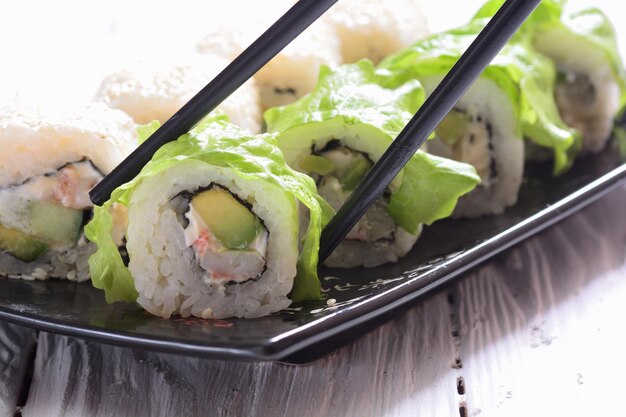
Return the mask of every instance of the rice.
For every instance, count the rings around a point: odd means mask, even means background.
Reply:
[[[15,104],[0,109],[0,146],[3,150],[0,156],[0,228],[2,233],[0,243],[0,275],[16,278],[44,280],[50,278],[59,278],[74,281],[83,281],[89,278],[87,259],[95,250],[95,245],[87,242],[82,232],[86,214],[92,207],[87,191],[126,156],[136,144],[135,124],[123,112],[111,109],[101,103],[94,103],[80,109],[55,109],[28,107]]]
[[[588,91],[584,92],[571,90],[572,86],[568,87],[566,82],[557,82],[555,94],[556,101],[563,120],[570,126],[580,130],[583,134],[583,152],[596,153],[603,149],[611,135],[613,128],[615,116],[619,110],[621,90],[613,71],[604,51],[586,39],[575,36],[560,28],[555,28],[548,30],[542,30],[535,38],[535,47],[554,61],[563,78],[570,80],[574,77],[586,77]]]
[[[96,100],[102,101],[114,108],[122,110],[133,118],[136,123],[145,124],[158,119],[162,124],[167,120],[203,88],[220,72],[229,64],[228,60],[213,54],[184,54],[179,56],[155,59],[146,59],[108,75],[102,82],[96,96]],[[232,123],[256,133],[261,131],[261,113],[259,93],[255,81],[251,78],[217,107],[228,116]]]
[[[0,107],[0,145],[2,149],[0,156],[0,188],[13,184],[22,182],[34,176],[55,170],[69,161],[77,161],[87,157],[104,173],[108,173],[128,155],[136,146],[135,123],[121,111],[111,109],[101,103],[91,103],[83,107],[62,109],[43,107],[30,107],[17,104]]]
[[[9,278],[32,280],[45,280],[49,278],[57,278],[80,282],[89,280],[88,257],[94,253],[96,248],[94,244],[86,242],[83,235],[77,246],[60,251],[49,251],[34,261],[30,262],[24,262],[7,253],[0,253],[0,276],[5,276]]]
[[[129,206],[129,227],[127,233],[127,248],[130,255],[129,269],[134,278],[136,288],[139,294],[137,302],[150,313],[163,317],[179,314],[184,317],[191,315],[204,318],[245,317],[260,317],[287,307],[291,302],[287,296],[291,290],[296,272],[296,263],[298,255],[298,237],[297,222],[288,221],[297,215],[296,201],[276,186],[257,180],[247,180],[236,176],[227,168],[214,167],[192,161],[186,161],[175,166],[165,172],[146,179],[134,193]],[[211,183],[218,184],[252,205],[252,210],[263,222],[269,233],[266,269],[260,278],[237,284],[214,284],[202,279],[203,274],[194,257],[194,251],[185,243],[183,226],[178,218],[171,200],[179,193],[205,187]]]
[[[333,27],[327,22],[318,20],[295,39],[253,76],[259,88],[261,99],[262,109],[288,104],[308,93],[316,86],[320,65],[336,65],[341,63],[339,40]],[[241,10],[238,14],[224,16],[223,24],[212,27],[196,46],[197,51],[203,54],[214,54],[222,56],[229,60],[234,59],[266,30],[284,13],[293,5],[294,0],[270,0],[262,2],[248,4],[245,10]]]
[[[363,242],[347,240],[343,240],[328,258],[325,262],[325,266],[340,268],[351,268],[360,266],[369,267],[376,267],[388,262],[396,262],[408,253],[414,245],[421,234],[422,227],[421,224],[417,234],[412,234],[399,227],[396,228],[393,234],[393,240],[381,240],[373,242]]]
[[[475,217],[503,212],[505,208],[512,206],[516,203],[523,176],[524,160],[524,142],[519,135],[515,116],[515,112],[509,99],[494,82],[486,78],[479,78],[458,103],[455,107],[482,119],[487,126],[490,133],[490,153],[491,165],[490,174],[486,178],[482,177],[482,183],[474,190],[467,195],[460,198],[452,217]],[[430,141],[429,152],[447,158],[452,158],[451,148],[439,139]],[[422,80],[428,94],[437,86],[442,76],[432,76]]]
[[[406,47],[427,36],[429,32],[426,21],[418,0],[341,0],[330,9],[323,17],[335,30],[340,41],[342,59],[343,63],[352,63],[364,58],[369,59],[376,63],[386,56]]]

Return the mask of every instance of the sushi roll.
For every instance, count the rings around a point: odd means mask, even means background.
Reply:
[[[445,157],[473,164],[482,179],[476,190],[460,200],[454,217],[474,217],[500,213],[516,203],[523,176],[525,157],[524,137],[553,156],[554,174],[560,174],[568,169],[580,147],[580,136],[560,119],[551,91],[556,72],[552,63],[523,42],[507,45],[435,130],[435,138],[429,144],[429,152]],[[483,20],[473,22],[465,26],[432,36],[388,57],[379,64],[379,71],[386,77],[384,84],[394,86],[416,79],[422,82],[428,95],[432,92],[487,22]]]
[[[338,39],[332,27],[324,21],[317,21],[303,32],[253,76],[260,90],[262,108],[264,109],[293,102],[313,89],[317,80],[318,70],[322,64],[335,65],[341,62]],[[223,25],[214,27],[197,45],[197,51],[203,54],[217,54],[231,60],[235,58],[266,30],[285,12],[294,4],[293,0],[277,0],[258,2],[248,0],[243,2],[244,9],[242,13],[230,19],[225,15]]]
[[[623,65],[618,53],[615,31],[606,15],[596,8],[587,8],[580,10],[569,9],[563,1],[547,0],[542,2],[521,29],[535,48],[555,62],[558,72],[553,91],[561,117],[570,126],[582,132],[584,138],[583,147],[585,152],[598,152],[603,149],[613,129],[614,120],[617,114],[626,105],[626,79]],[[494,14],[503,1],[498,0],[488,2],[479,12],[477,17],[488,17]]]
[[[369,59],[376,63],[386,56],[410,45],[429,34],[426,20],[418,0],[340,0],[328,11],[323,18],[330,23],[338,35],[340,42],[342,61],[346,63],[352,63],[364,58]]]
[[[98,250],[89,260],[93,286],[105,290],[107,301],[136,302],[152,314],[163,317],[174,315],[214,318],[263,316],[287,307],[293,301],[320,298],[320,283],[316,272],[321,228],[333,212],[316,194],[314,183],[307,177],[288,168],[275,144],[275,139],[270,135],[251,136],[248,132],[228,123],[224,116],[213,116],[203,121],[187,134],[161,148],[135,179],[115,190],[110,201],[95,210],[94,218],[86,227],[87,237],[97,244]],[[119,203],[128,209],[128,226],[125,234],[129,263],[125,264],[112,235],[112,218],[109,207]],[[309,221],[301,226],[299,220],[300,211],[309,213]],[[158,123],[141,131],[141,136],[148,136]]]
[[[166,121],[228,65],[227,59],[214,55],[185,54],[180,56],[140,61],[129,67],[108,75],[102,82],[95,99],[106,103],[111,107],[122,110],[132,117],[137,124],[145,124],[158,119],[162,124]],[[249,80],[222,103],[218,108],[228,115],[233,123],[257,134],[261,129],[261,113],[259,93],[254,80]]]
[[[136,145],[135,126],[130,118],[121,112],[96,103],[79,110],[63,111],[12,105],[0,108],[0,225],[0,275],[14,278],[35,279],[58,278],[80,281],[88,279],[87,258],[95,248],[84,239],[83,226],[91,217],[92,205],[87,192],[129,154]]]
[[[459,201],[454,217],[477,217],[486,214],[495,214],[503,212],[505,208],[516,204],[523,176],[524,160],[524,142],[521,137],[514,107],[504,92],[492,81],[483,77],[476,82],[437,128],[435,132],[436,138],[429,143],[429,153],[468,163],[475,167],[481,179],[480,186]],[[422,80],[428,92],[432,91],[441,81],[441,77],[429,77]]]
[[[396,89],[385,89],[377,83],[377,75],[371,62],[365,60],[354,64],[344,65],[333,70],[328,67],[322,67],[318,84],[314,91],[293,104],[268,110],[264,116],[269,131],[278,133],[278,143],[288,163],[295,169],[309,175],[315,180],[319,194],[336,210],[340,207],[372,166],[380,157],[424,100],[424,92],[418,81],[407,83]],[[472,190],[480,180],[474,169],[469,165],[433,156],[419,150],[379,200],[378,199],[327,260],[326,265],[333,267],[375,266],[388,262],[395,262],[410,250],[420,234],[423,224],[429,224],[451,214],[458,197]]]

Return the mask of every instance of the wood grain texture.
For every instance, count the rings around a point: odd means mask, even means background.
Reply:
[[[239,415],[244,416],[340,416],[371,417],[412,415],[417,406],[427,415],[454,415],[457,404],[448,394],[454,387],[454,376],[450,365],[453,349],[445,316],[448,308],[443,294],[427,300],[401,317],[401,322],[389,322],[350,345],[308,366],[294,366],[275,363],[243,363],[206,360],[142,352],[124,348],[106,346],[71,338],[41,333],[31,392],[22,416],[93,416],[213,416]]]
[[[621,188],[592,206],[496,258],[455,283],[449,289],[426,300],[381,327],[327,357],[306,366],[292,366],[281,364],[214,361],[137,351],[42,333],[39,341],[34,377],[24,416],[140,416],[168,415],[325,416],[500,415],[560,415],[585,411],[583,415],[616,413],[624,404],[620,394],[622,373],[626,368],[621,358],[623,326],[621,319],[626,312],[626,187]]]
[[[157,415],[340,416],[488,415],[493,416],[586,414],[591,415],[615,414],[625,405],[620,394],[624,364],[621,357],[623,333],[622,318],[626,312],[626,186],[592,206],[496,258],[433,297],[428,298],[395,319],[327,357],[306,366],[292,366],[275,363],[247,363],[207,360],[150,353],[101,345],[72,338],[41,333],[30,396],[23,410],[23,416],[153,416]]]
[[[28,377],[28,371],[33,359],[37,338],[37,332],[10,324],[4,323],[0,323],[0,417],[13,417],[15,413],[19,401],[22,400],[22,388]]]
[[[455,302],[451,308],[456,317],[459,331],[456,343],[463,366],[458,376],[463,379],[467,415],[503,416],[552,415],[622,415],[626,402],[621,392],[626,365],[623,360],[624,334],[623,318],[626,312],[626,188],[623,187],[584,211],[499,257],[456,285],[453,290]]]
[[[33,382],[23,416],[153,416],[157,415],[346,416],[479,415],[497,416],[574,414],[591,415],[595,409],[611,415],[624,407],[620,394],[622,374],[626,367],[621,358],[622,318],[626,312],[626,187],[621,188],[592,206],[505,253],[466,276],[446,290],[426,300],[348,346],[307,366],[292,366],[275,363],[248,363],[207,360],[143,352],[42,333],[39,340]]]
[[[623,415],[626,404],[620,388],[626,366],[623,359],[626,300],[626,186],[589,208],[501,255],[415,307],[344,348],[308,366],[290,366],[273,363],[236,363],[148,353],[42,333],[37,344],[34,331],[0,323],[0,417],[14,415],[31,361],[30,352],[37,349],[32,385],[22,416],[83,416],[87,417],[122,416],[344,416],[553,416],[572,415],[595,416]],[[105,73],[152,50],[156,53],[181,48],[183,36],[195,40],[202,36],[211,14],[198,12],[198,2],[186,1],[171,5],[114,0],[98,4],[69,2],[37,2],[35,14],[32,2],[14,2],[0,14],[0,34],[13,41],[1,43],[0,99],[18,96],[40,102],[75,104],[91,99]],[[484,0],[443,0],[424,3],[433,31],[464,23]],[[623,3],[613,0],[594,1],[617,21],[622,15]],[[616,25],[621,53],[626,56],[626,25]],[[159,30],[165,23],[178,24],[167,31]],[[42,62],[56,62],[42,71]],[[150,7],[150,19],[145,19],[146,7]],[[590,0],[571,0],[579,4]]]

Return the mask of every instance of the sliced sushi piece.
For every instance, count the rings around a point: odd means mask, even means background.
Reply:
[[[130,153],[136,144],[135,126],[128,116],[103,104],[93,104],[83,109],[62,111],[13,105],[0,108],[0,146],[3,150],[0,156],[0,275],[28,279],[64,278],[81,281],[88,278],[87,259],[95,247],[88,243],[83,234],[83,225],[91,218],[92,205],[87,192]]]
[[[136,302],[151,313],[163,317],[174,315],[214,318],[263,316],[287,307],[291,302],[320,298],[320,283],[316,273],[321,227],[332,214],[332,209],[317,196],[313,180],[288,168],[271,135],[252,136],[246,131],[228,123],[224,116],[210,116],[177,141],[163,146],[133,181],[118,188],[104,206],[96,208],[93,220],[85,227],[88,238],[97,244],[98,250],[89,260],[93,286],[105,290],[107,301]],[[125,234],[129,263],[125,265],[122,254],[114,242],[110,208],[115,204],[125,206],[128,211],[128,225]],[[308,211],[309,222],[300,227],[298,211]],[[147,136],[151,133],[145,128],[140,134]]]
[[[280,52],[254,76],[260,91],[261,101],[263,109],[290,103],[311,91],[316,83],[319,69],[322,64],[334,65],[341,62],[339,43],[335,32],[328,22],[318,20]],[[214,27],[197,45],[197,51],[204,54],[211,53],[223,56],[230,60],[234,59],[266,30],[285,12],[294,4],[293,0],[270,0],[262,2],[248,1],[241,2],[246,7],[236,16],[224,16],[224,21],[222,25]]]
[[[524,142],[520,134],[515,108],[505,93],[492,81],[486,78],[481,78],[476,82],[435,130],[436,139],[429,142],[429,153],[468,163],[475,167],[481,179],[480,185],[472,192],[460,199],[454,215],[458,217],[476,217],[484,215],[501,213],[506,208],[516,203],[523,176],[524,160]],[[423,81],[427,91],[431,92],[441,81],[441,77],[436,76],[431,78],[425,77]]]
[[[377,83],[378,77],[371,62],[365,60],[354,64],[344,65],[334,70],[322,66],[318,85],[313,92],[292,105],[270,109],[264,115],[268,130],[279,133],[278,143],[288,163],[296,170],[307,173],[316,181],[319,193],[336,209],[340,207],[372,166],[380,157],[424,100],[424,92],[418,81],[407,83],[396,89],[385,89]],[[472,190],[480,180],[474,169],[469,165],[433,156],[419,151],[410,161],[386,192],[368,211],[327,260],[326,265],[336,267],[373,266],[396,261],[410,250],[420,234],[423,224],[429,224],[450,214],[453,210],[458,197]]]
[[[109,75],[103,80],[97,93],[95,99],[127,113],[139,124],[145,124],[155,120],[164,123],[228,65],[228,60],[216,55],[182,54],[177,57],[172,57],[143,60]],[[261,113],[259,92],[253,79],[245,83],[218,107],[227,114],[233,123],[257,133],[261,130]]]
[[[429,34],[426,20],[419,1],[415,0],[340,0],[322,17],[334,27],[340,40],[342,60],[345,63],[351,63],[366,58],[376,63],[386,56],[406,47],[423,38]]]
[[[481,185],[460,200],[454,215],[458,217],[474,217],[499,213],[516,202],[523,175],[525,156],[524,138],[549,152],[554,160],[554,174],[560,174],[568,169],[580,147],[580,136],[560,119],[551,91],[555,76],[555,68],[549,60],[536,52],[526,43],[520,42],[506,46],[435,131],[435,139],[429,143],[429,151],[434,154],[473,164],[481,178]],[[413,79],[420,80],[429,95],[485,25],[485,21],[475,21],[468,25],[429,37],[398,53],[388,57],[380,63],[379,70],[386,78],[385,85],[396,86]]]
[[[618,53],[615,31],[607,16],[597,8],[573,9],[567,7],[564,1],[547,0],[542,2],[520,31],[528,37],[536,49],[550,58],[556,65],[558,73],[553,90],[559,112],[565,122],[570,126],[581,131],[584,137],[584,152],[597,152],[603,149],[612,131],[615,117],[626,103],[626,78],[623,64]],[[478,18],[492,16],[503,1],[496,0],[487,3],[477,15]]]

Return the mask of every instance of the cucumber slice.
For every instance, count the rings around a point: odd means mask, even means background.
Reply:
[[[52,245],[65,245],[74,246],[79,239],[83,220],[83,211],[68,208],[56,203],[44,201],[32,201],[29,206],[33,235],[37,238]]]
[[[25,262],[30,262],[35,260],[47,251],[49,250],[49,246],[45,243],[39,240],[18,230],[7,228],[1,225],[0,226],[0,251],[5,251],[17,258]]]
[[[263,227],[258,218],[229,192],[218,187],[214,187],[208,190],[198,193],[192,199],[190,203],[194,209],[213,233],[220,241],[223,245],[230,249],[242,250],[247,248],[260,232]]]
[[[368,171],[373,165],[371,161],[362,153],[344,147],[340,147],[322,153],[322,156],[330,161],[335,167],[331,174],[338,179],[343,189],[347,191],[354,190],[359,183]]]

